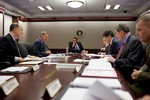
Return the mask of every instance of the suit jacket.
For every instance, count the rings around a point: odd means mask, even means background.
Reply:
[[[81,43],[82,42],[77,42],[77,44],[79,48],[80,49],[76,49],[74,45],[74,47],[72,47],[73,42],[69,42],[68,44],[69,46],[69,50],[67,51],[75,53],[81,53],[84,49]]]
[[[150,44],[147,48],[146,56],[146,60],[144,65],[139,69],[143,71],[144,72],[139,73],[137,80],[134,82],[135,83],[131,85],[132,88],[139,97],[140,97],[146,94],[150,94],[150,85],[149,87],[150,83]]]
[[[117,55],[120,48],[121,44],[118,40],[117,38],[113,38],[112,43],[106,47],[106,54],[110,54],[114,57],[116,57],[116,55]]]
[[[36,56],[41,57],[49,55],[44,52],[47,50],[48,50],[45,44],[44,45],[44,41],[43,43],[42,41],[39,37],[33,44],[31,48],[31,55],[32,55]]]
[[[125,44],[124,43],[124,47],[120,56],[117,60],[116,58],[115,65],[116,63],[116,67],[120,67],[121,65],[125,65],[138,66],[142,66],[144,61],[144,56],[143,52],[144,53],[143,49],[142,44],[139,39],[135,36],[131,34],[130,34]]]
[[[11,64],[15,64],[16,62],[15,61],[15,57],[19,57],[20,56],[15,42],[10,34],[7,34],[7,35],[1,38],[0,43],[0,61],[7,61],[11,63]]]

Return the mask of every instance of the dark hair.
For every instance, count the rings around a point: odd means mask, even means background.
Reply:
[[[114,33],[110,30],[108,30],[103,33],[103,37],[108,37],[110,35],[112,37],[114,37]]]
[[[14,30],[14,29],[19,27],[19,24],[17,23],[12,23],[10,26],[10,32]]]
[[[124,24],[120,24],[116,26],[115,30],[119,32],[122,31],[126,33],[130,32],[129,31],[129,28]]]
[[[78,40],[77,37],[72,38]]]

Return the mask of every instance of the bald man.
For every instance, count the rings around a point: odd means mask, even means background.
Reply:
[[[10,25],[10,33],[9,33],[5,36],[1,38],[0,43],[0,61],[4,62],[3,61],[7,62],[6,61],[11,63],[12,65],[17,63],[25,61],[22,57],[22,56],[19,49],[17,42],[22,35],[23,33],[23,28],[20,24],[16,23],[14,23]]]

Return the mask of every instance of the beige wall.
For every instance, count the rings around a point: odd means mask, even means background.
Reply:
[[[3,15],[4,14],[0,13],[0,36],[4,35],[3,34]]]
[[[72,41],[72,38],[77,35],[75,33],[78,29],[82,29],[84,33],[84,36],[81,38],[79,38],[79,41],[81,41],[85,49],[99,49],[102,45],[102,35],[105,30],[109,30],[109,29],[114,31],[115,26],[119,24],[120,23],[124,23],[128,25],[129,26],[132,33],[135,33],[135,21],[69,21],[65,22],[29,22],[28,25],[28,30],[26,34],[26,42],[34,43],[32,42],[37,38],[38,38],[40,31],[47,31],[49,34],[49,39],[46,44],[47,44],[49,48],[53,48],[62,49],[66,47],[68,42],[68,41]]]

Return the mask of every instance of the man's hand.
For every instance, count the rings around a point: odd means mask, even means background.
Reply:
[[[143,72],[140,70],[139,71],[134,69],[133,73],[131,75],[132,79],[135,80],[138,78],[139,73]]]
[[[116,59],[112,57],[108,57],[108,61],[114,63]]]
[[[44,52],[47,54],[51,54],[51,52],[52,51],[48,50]]]
[[[19,57],[18,59],[20,63],[21,62],[27,61],[23,58]]]

